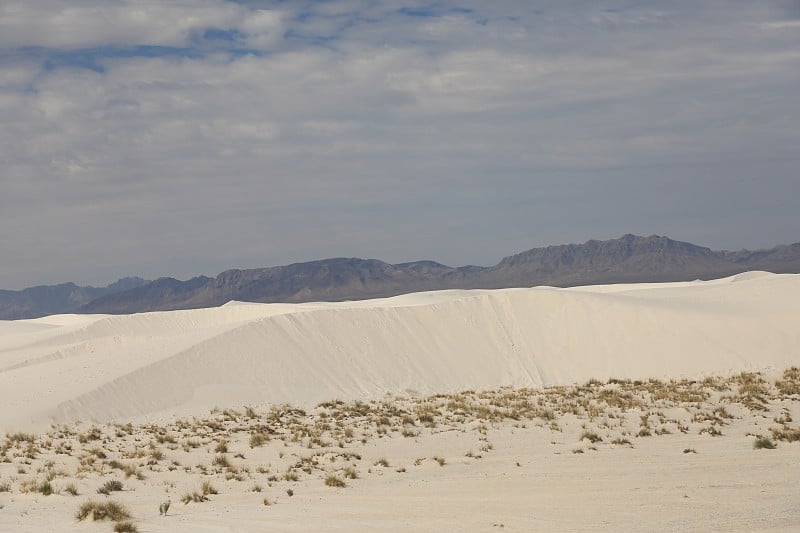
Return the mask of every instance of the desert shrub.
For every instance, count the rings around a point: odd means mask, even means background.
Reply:
[[[754,445],[754,449],[775,449],[776,445],[772,441],[771,439],[764,437],[760,437],[755,440]]]
[[[591,431],[585,430],[581,435],[580,440],[588,440],[592,443],[602,442],[603,439],[596,433]]]
[[[36,487],[36,492],[38,492],[45,496],[53,495],[56,491],[49,481],[46,481]]]
[[[109,501],[100,503],[89,500],[80,506],[76,515],[77,520],[82,521],[91,515],[94,521],[108,519],[117,522],[124,520],[131,517],[130,512],[120,503],[113,501]]]
[[[114,527],[113,531],[116,533],[138,533],[138,529],[134,523],[130,521],[123,521],[121,522],[117,522]]]
[[[230,468],[232,465],[227,455],[219,454],[214,457],[213,464],[216,466]]]
[[[796,367],[792,367],[784,371],[783,378],[784,379],[776,381],[776,386],[781,393],[785,395],[800,395],[800,368]]]
[[[346,485],[345,481],[332,474],[325,477],[325,485],[333,487],[345,487]]]
[[[121,481],[115,480],[109,480],[104,483],[101,487],[97,489],[97,493],[100,494],[108,495],[112,492],[117,491],[123,491],[123,485]]]
[[[185,493],[180,500],[185,504],[187,504],[191,502],[200,503],[208,500],[208,498],[202,494],[196,491],[194,491]]]
[[[201,485],[201,490],[203,495],[206,496],[210,494],[216,495],[218,492],[211,483],[210,481],[204,481]]]
[[[781,441],[793,442],[794,441],[800,441],[800,427],[794,428],[789,427],[787,424],[782,427],[778,428],[773,428],[770,430],[774,439]]]
[[[255,432],[251,434],[249,443],[251,448],[253,448],[261,446],[270,440],[269,434],[262,432]]]

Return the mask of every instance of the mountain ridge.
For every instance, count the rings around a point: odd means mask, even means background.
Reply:
[[[31,318],[33,313],[48,309],[50,314],[61,312],[121,314],[219,306],[231,300],[259,302],[263,303],[356,300],[392,296],[404,293],[444,289],[489,289],[536,285],[569,286],[616,283],[685,281],[723,277],[751,270],[765,270],[777,273],[800,273],[800,242],[761,250],[719,251],[659,235],[641,236],[627,234],[617,239],[587,241],[582,244],[566,244],[535,248],[504,257],[493,267],[470,266],[453,267],[429,260],[391,264],[375,259],[338,257],[256,269],[228,269],[214,277],[200,276],[183,281],[167,277],[148,282],[141,279],[125,290],[109,290],[99,295],[86,290],[76,298],[61,300],[62,308],[53,311],[58,305],[31,305],[26,317],[24,308],[17,308],[16,318]],[[15,291],[0,291],[0,318],[8,318],[10,314],[3,295]]]
[[[10,320],[24,318],[32,318],[74,311],[80,307],[100,297],[110,294],[126,291],[151,282],[138,277],[125,277],[105,287],[79,286],[71,282],[54,285],[42,285],[23,289],[18,291],[0,290],[0,320]]]

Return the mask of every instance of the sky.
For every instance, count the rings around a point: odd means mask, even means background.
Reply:
[[[124,276],[178,278],[331,257],[378,258],[392,263],[429,259],[452,265],[494,265],[504,256],[540,246],[619,237],[625,233],[665,235],[716,249],[761,248],[800,240],[800,0],[734,1],[449,1],[435,2],[347,0],[319,1],[4,0],[0,5],[0,288],[12,289],[63,282],[102,285]]]

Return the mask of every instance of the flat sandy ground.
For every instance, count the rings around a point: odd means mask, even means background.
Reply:
[[[347,404],[329,403],[304,413],[284,406],[244,411],[222,410],[206,417],[160,426],[92,426],[56,428],[46,435],[11,434],[0,467],[0,506],[0,531],[112,531],[111,521],[76,520],[77,509],[87,501],[123,503],[139,531],[363,531],[511,530],[522,531],[608,530],[795,531],[800,520],[800,425],[800,370],[792,369],[772,379],[753,374],[699,381],[598,383],[541,390],[508,389],[422,398],[388,398],[381,402]],[[111,479],[122,483],[122,489],[103,496],[95,492]],[[755,449],[758,436],[776,445],[776,449]],[[170,498],[168,516],[159,516],[158,506]],[[42,494],[46,480],[54,494]],[[203,495],[203,482],[214,488]]]
[[[57,316],[0,323],[0,531],[407,531],[565,531],[569,530],[706,531],[800,531],[800,276],[750,273],[707,282],[466,291],[438,291],[370,301],[289,305],[232,303],[218,308],[118,316]],[[123,506],[111,521],[109,503]],[[167,516],[159,515],[159,505],[170,500]]]

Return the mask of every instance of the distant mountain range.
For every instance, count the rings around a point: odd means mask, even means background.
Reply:
[[[661,236],[643,237],[629,234],[617,239],[537,248],[508,257],[491,267],[468,266],[451,267],[431,261],[422,261],[392,265],[375,259],[337,258],[266,268],[226,271],[213,278],[203,276],[184,281],[169,278],[147,281],[140,278],[126,278],[104,288],[79,287],[71,283],[13,291],[0,291],[0,319],[28,318],[59,313],[98,313],[121,314],[150,311],[201,308],[221,305],[231,300],[258,302],[292,302],[352,300],[391,296],[404,293],[439,289],[498,288],[541,285],[562,286],[614,283],[659,282],[718,278],[750,270],[764,270],[776,273],[800,273],[800,242],[764,250],[718,251]]]
[[[25,318],[32,318],[54,314],[70,313],[79,312],[80,308],[98,298],[108,295],[127,291],[144,285],[151,282],[137,277],[122,278],[116,282],[105,287],[83,287],[70,283],[48,286],[38,286],[18,291],[0,290],[0,320],[11,320]]]

